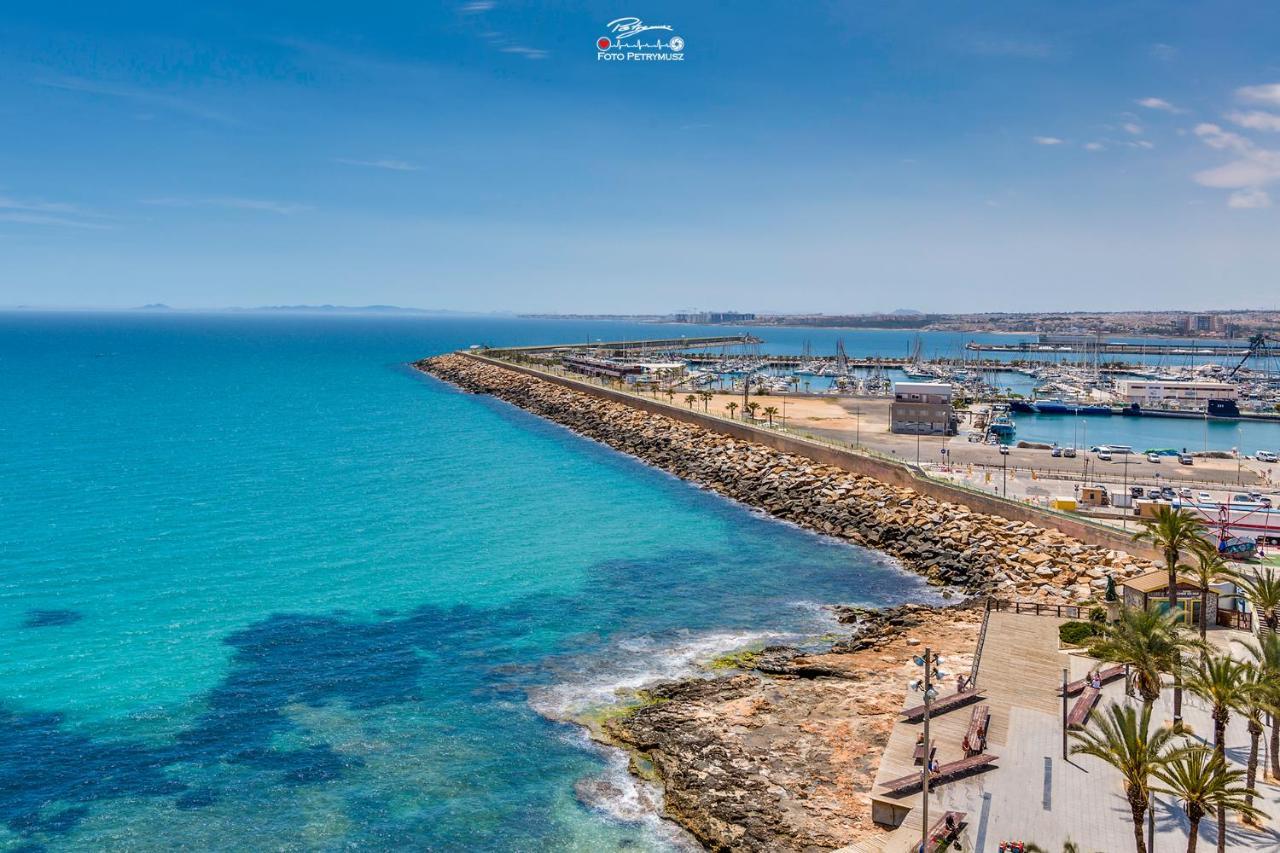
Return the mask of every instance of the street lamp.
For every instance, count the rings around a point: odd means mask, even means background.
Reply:
[[[1127,474],[1127,469],[1129,461],[1129,454],[1125,452],[1124,457],[1123,480],[1123,488],[1124,492],[1128,497],[1128,503],[1132,507],[1132,497],[1129,493]],[[1127,530],[1127,522],[1128,514],[1127,512],[1122,515],[1122,529]]]
[[[931,676],[935,664],[941,663],[941,658],[933,654],[930,649],[926,648],[922,657],[913,658],[914,663],[924,669],[923,687],[924,695],[922,780],[922,800],[921,851],[929,849],[928,838],[929,827],[928,810],[928,802],[930,775],[930,710],[932,701],[937,695],[937,690],[931,686]]]
[[[1002,497],[1007,498],[1007,469],[1008,453],[1002,455]]]

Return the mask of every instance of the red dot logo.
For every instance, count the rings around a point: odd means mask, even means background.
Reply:
[[[600,37],[597,42],[597,45],[600,50],[607,50],[611,47],[611,42],[609,38],[605,37]]]

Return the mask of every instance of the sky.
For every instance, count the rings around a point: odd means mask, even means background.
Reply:
[[[503,0],[435,2],[73,2],[7,4],[0,18],[0,306],[124,308],[157,302],[184,308],[297,304],[385,304],[469,311],[640,313],[694,309],[799,312],[1276,308],[1280,300],[1280,3],[988,0],[984,2],[510,2]],[[629,15],[684,41],[679,61],[605,61],[596,46],[612,21]]]

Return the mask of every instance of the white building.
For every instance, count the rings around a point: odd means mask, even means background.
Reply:
[[[1237,400],[1237,387],[1228,383],[1209,381],[1138,380],[1121,380],[1117,382],[1117,392],[1124,403],[1137,403],[1145,407],[1174,407],[1184,409],[1205,409],[1209,400]]]
[[[898,382],[893,385],[894,394],[891,406],[891,432],[898,433],[932,435],[955,435],[958,420],[952,405],[953,387],[947,383]]]

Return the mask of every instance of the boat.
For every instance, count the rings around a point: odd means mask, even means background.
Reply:
[[[1114,412],[1109,405],[1081,403],[1077,401],[1065,401],[1061,399],[1044,399],[1046,400],[1013,401],[1011,405],[1012,410],[1016,412],[1040,414],[1054,414],[1096,416],[1109,416]]]

